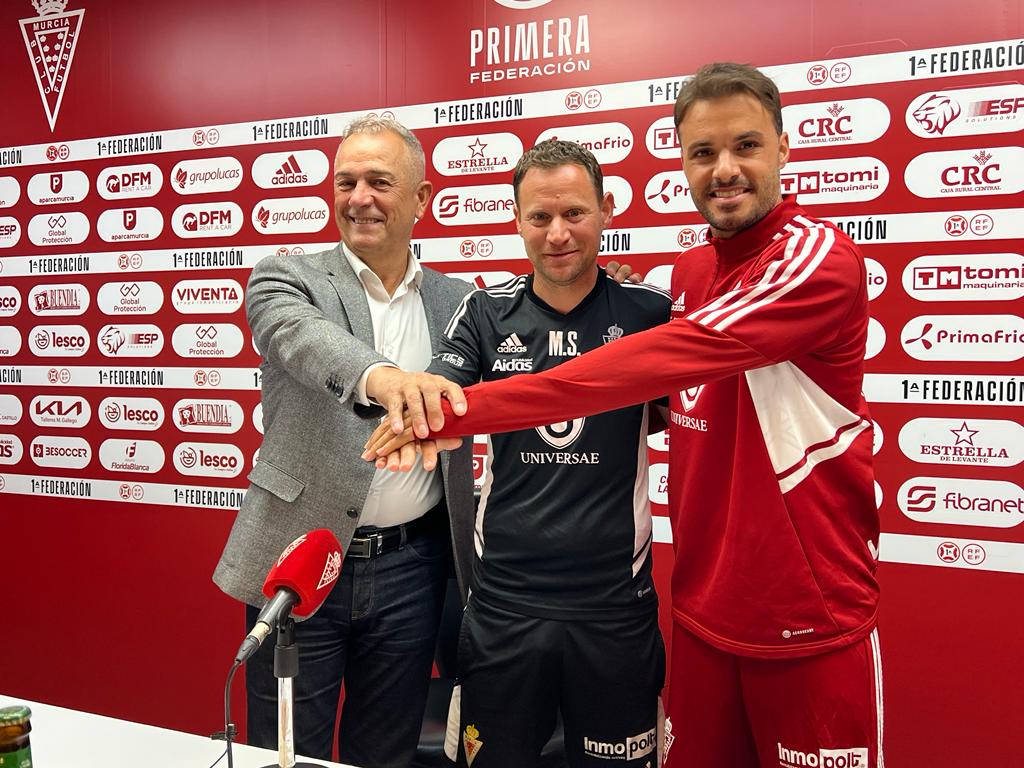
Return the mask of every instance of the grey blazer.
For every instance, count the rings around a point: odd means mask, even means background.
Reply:
[[[261,364],[264,435],[258,461],[248,476],[250,484],[212,579],[225,593],[254,606],[266,601],[260,590],[271,565],[292,540],[314,528],[329,527],[345,549],[352,537],[375,470],[358,456],[383,411],[356,404],[353,389],[366,366],[386,359],[374,350],[371,320],[363,288],[339,246],[311,255],[264,258],[253,270],[248,285],[246,303],[248,321],[265,361]],[[465,601],[472,568],[474,515],[471,440],[457,451],[442,453],[440,463],[449,515],[456,574]],[[420,288],[432,344],[436,350],[445,326],[471,285],[425,268]]]

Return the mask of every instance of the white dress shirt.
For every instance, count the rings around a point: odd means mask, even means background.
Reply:
[[[393,295],[389,295],[381,280],[369,267],[342,244],[342,252],[362,284],[369,308],[373,330],[375,350],[404,370],[423,371],[429,366],[432,354],[429,331],[420,291],[423,273],[419,264],[410,253],[406,273]],[[376,470],[359,521],[359,526],[387,527],[409,522],[422,516],[439,502],[443,494],[442,479],[439,472],[426,472],[418,458],[416,464],[409,473]],[[355,396],[360,403],[367,404],[365,385],[371,367],[361,376]]]

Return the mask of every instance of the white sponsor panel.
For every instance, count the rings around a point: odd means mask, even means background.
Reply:
[[[289,152],[277,152],[261,154],[254,162],[252,168],[252,179],[262,189],[275,189],[318,185],[326,179],[330,169],[329,159],[321,150],[297,150]]]
[[[100,404],[98,410],[99,419],[106,428],[113,430],[155,431],[161,427],[165,418],[164,408],[160,401],[154,398],[144,397],[115,397],[106,397]]]
[[[0,426],[11,426],[20,422],[23,415],[23,407],[20,399],[16,396],[12,394],[4,394],[0,393]]]
[[[0,248],[8,248],[13,247],[20,241],[21,233],[21,226],[19,221],[13,217],[3,215],[0,219]]]
[[[667,429],[659,432],[648,435],[647,439],[648,447],[654,450],[665,452],[668,452],[669,448],[669,433]]]
[[[330,208],[322,198],[309,196],[293,198],[270,198],[259,201],[252,210],[251,221],[253,228],[262,235],[270,235],[317,232],[324,228],[331,219]]]
[[[23,341],[20,331],[16,326],[0,326],[0,358],[7,357],[11,357],[18,354],[22,347]]]
[[[207,433],[230,434],[238,431],[244,421],[243,408],[234,400],[206,399],[190,397],[178,401],[173,407],[172,416],[175,425],[180,431],[190,433]]]
[[[80,283],[68,283],[66,284],[40,284],[32,287],[28,297],[28,305],[32,313],[37,316],[76,316],[84,314],[90,305],[90,295],[88,289]]]
[[[87,400],[81,396],[63,395],[39,395],[32,400],[29,406],[30,417],[33,423],[41,427],[72,428],[83,428],[89,423],[92,413],[91,407]]]
[[[193,365],[156,366],[149,363],[140,364],[132,360],[125,360],[122,366],[114,363],[91,366],[41,361],[39,365],[0,366],[0,382],[8,386],[42,387],[47,388],[68,387],[97,388],[102,390],[123,391],[145,389],[182,389],[215,392],[227,390],[259,391],[261,373],[258,368],[242,367],[220,367],[216,362],[198,361]]]
[[[652,503],[667,505],[668,501],[667,491],[668,489],[668,463],[656,463],[649,466],[649,498]]]
[[[991,375],[976,375],[926,374],[901,372],[888,374],[876,373],[866,373],[864,379],[864,393],[869,403],[928,403],[987,406],[991,405],[1024,406],[1024,382],[1013,376]]]
[[[110,209],[103,212],[97,220],[97,233],[105,242],[120,242],[145,241],[154,239],[162,233],[164,225],[163,214],[155,207],[139,207],[137,208]]]
[[[925,91],[909,103],[906,113],[906,123],[911,132],[922,138],[945,138],[959,136],[1017,132],[1024,127],[1024,86],[1016,82],[1002,85],[971,88]]]
[[[1024,489],[1009,481],[942,477],[915,477],[908,480],[900,487],[897,498],[898,506],[907,517],[918,522],[958,525],[971,525],[1002,528],[1014,527],[1024,521]]]
[[[151,324],[137,324],[127,325],[117,324],[103,326],[97,335],[97,344],[102,354],[108,357],[154,357],[163,349],[164,343],[163,333],[159,327]]]
[[[513,203],[514,205],[512,184],[494,184],[447,188],[437,193],[433,200],[432,209],[435,219],[441,224],[447,226],[506,223],[514,219]]]
[[[7,208],[12,207],[20,200],[21,194],[21,188],[20,184],[16,178],[9,176],[0,176],[0,208]]]
[[[901,336],[904,349],[914,359],[929,361],[1014,361],[1024,357],[1024,319],[1016,315],[922,315],[912,319],[904,326]]]
[[[21,461],[23,454],[23,445],[20,438],[16,435],[12,434],[0,434],[0,465],[14,465]]]
[[[633,192],[632,187],[626,179],[620,176],[603,176],[603,182],[605,193],[611,193],[614,201],[614,207],[613,211],[616,216],[624,214],[631,204],[633,199]]]
[[[44,357],[81,357],[90,347],[90,337],[88,331],[81,325],[48,326],[35,326],[29,333],[29,349],[35,356]]]
[[[102,198],[108,200],[116,200],[153,197],[162,189],[164,179],[162,171],[157,165],[150,163],[137,164],[104,168],[97,177],[97,191]]]
[[[432,154],[432,162],[436,170],[444,176],[455,176],[504,172],[511,173],[523,152],[523,146],[519,137],[513,133],[503,132],[487,134],[473,134],[444,138],[435,147]]]
[[[106,283],[98,290],[97,305],[103,314],[116,316],[123,315],[143,315],[154,314],[162,307],[164,300],[163,288],[157,283],[152,281],[127,281]]]
[[[185,442],[177,445],[173,453],[173,463],[178,472],[184,475],[231,478],[237,476],[243,468],[245,463],[241,451],[232,444]]]
[[[511,280],[516,276],[513,273],[505,271],[488,271],[486,272],[450,272],[446,274],[450,277],[460,279],[473,285],[477,288],[485,288],[500,285]]]
[[[177,311],[184,314],[225,314],[234,312],[240,308],[243,302],[244,294],[241,286],[236,280],[211,278],[207,279],[179,281],[171,290],[172,304]]]
[[[182,357],[193,358],[215,357],[232,358],[238,355],[244,344],[243,332],[235,325],[220,323],[216,324],[185,324],[177,326],[172,335],[172,345],[176,353]]]
[[[232,191],[240,185],[243,177],[243,168],[235,157],[223,156],[219,157],[184,160],[176,164],[169,174],[169,185],[174,191],[182,195],[190,195]]]
[[[679,160],[681,156],[681,147],[679,143],[678,135],[674,125],[674,119],[672,115],[656,119],[646,130],[645,142],[648,152],[656,158],[670,160]]]
[[[208,238],[233,236],[239,232],[243,224],[244,216],[240,207],[232,202],[221,202],[188,204],[177,207],[172,215],[171,222],[174,233],[180,238]]]
[[[920,301],[1009,301],[1024,297],[1024,255],[1013,253],[925,255],[912,260],[904,270],[902,278],[903,287],[907,294]]]
[[[0,317],[11,317],[15,315],[20,311],[21,305],[21,295],[17,288],[7,285],[0,285]]]
[[[88,498],[100,501],[120,503],[144,503],[153,505],[176,506],[184,505],[195,508],[216,509],[238,509],[245,494],[245,488],[235,488],[149,482],[135,478],[102,479],[93,477],[17,474],[8,472],[1,475],[5,481],[1,493],[62,498]]]
[[[91,226],[89,220],[83,212],[61,212],[35,215],[29,222],[28,227],[29,241],[38,246],[54,246],[80,244],[86,240],[91,230]]]
[[[920,536],[905,534],[881,533],[880,559],[885,562],[967,569],[995,572],[1024,573],[1024,544],[973,539]]]
[[[999,195],[1016,194],[1024,190],[1024,148],[1013,146],[994,147],[923,153],[915,157],[907,164],[904,174],[905,183],[911,192],[920,198],[945,198],[984,195]]]
[[[255,406],[252,417],[254,427],[261,435],[264,434],[263,413],[262,401]]]
[[[866,271],[866,284],[869,302],[876,299],[883,293],[887,285],[888,279],[887,271],[883,265],[875,259],[869,258],[864,259]]]
[[[647,182],[644,193],[645,200],[652,211],[657,213],[668,214],[688,212],[693,212],[697,210],[691,198],[687,179],[682,170],[675,170],[658,173]]]
[[[151,440],[112,438],[104,441],[100,446],[98,453],[100,464],[109,471],[120,472],[155,473],[162,469],[165,462],[165,452],[159,443]]]
[[[92,448],[84,438],[46,435],[34,438],[30,445],[30,457],[36,465],[44,467],[57,467],[77,469],[82,469],[90,463],[92,456]]]
[[[668,264],[659,265],[651,269],[644,278],[644,282],[655,286],[667,291],[671,290],[671,280],[673,265]]]
[[[886,342],[886,333],[884,327],[878,320],[873,317],[869,319],[865,355],[865,360],[871,359],[878,355],[884,347]]]
[[[785,106],[782,111],[784,129],[788,132],[791,148],[863,144],[873,142],[882,137],[888,129],[891,118],[889,110],[883,102],[872,98],[859,98]]]
[[[846,158],[787,163],[779,175],[783,193],[797,194],[801,205],[858,202],[874,200],[887,190],[890,175],[886,164],[874,157],[852,157]]]
[[[620,162],[628,156],[633,149],[634,139],[631,129],[621,122],[608,122],[604,123],[575,125],[555,127],[545,130],[538,137],[535,144],[550,139],[557,139],[575,142],[592,152],[602,166]]]
[[[89,190],[89,178],[84,172],[77,170],[46,172],[33,175],[27,185],[27,196],[35,205],[55,205],[75,203],[82,201],[87,197]]]
[[[1024,426],[1014,421],[987,419],[916,418],[906,423],[899,433],[899,444],[904,455],[918,463],[950,465],[954,464],[1005,467],[1014,466],[1024,461]]]

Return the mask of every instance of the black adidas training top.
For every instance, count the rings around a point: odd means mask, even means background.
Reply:
[[[476,521],[476,553],[473,593],[488,603],[527,615],[552,618],[597,618],[650,609],[657,603],[650,571],[651,521],[648,497],[647,405],[639,405],[545,427],[490,436],[485,477]],[[533,292],[533,275],[517,277],[507,283],[468,294],[453,317],[429,370],[463,385],[552,368],[570,358],[668,320],[671,301],[666,293],[649,285],[618,284],[601,270],[594,288],[568,315],[555,311]]]

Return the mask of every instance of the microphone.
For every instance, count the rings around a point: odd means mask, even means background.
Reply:
[[[268,573],[262,590],[268,601],[258,615],[256,622],[243,641],[235,657],[235,663],[240,664],[250,658],[277,625],[291,614],[306,619],[321,606],[340,574],[342,562],[342,548],[331,530],[321,528],[303,534],[288,545]]]

